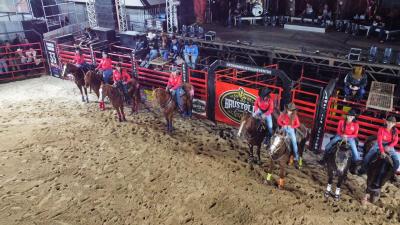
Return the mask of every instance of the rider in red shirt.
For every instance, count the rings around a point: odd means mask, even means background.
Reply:
[[[259,90],[259,93],[254,104],[254,110],[253,117],[260,117],[264,120],[266,125],[267,125],[268,131],[269,136],[271,136],[273,132],[273,129],[272,114],[274,110],[274,105],[273,98],[271,98],[270,94],[272,90],[268,88],[264,88]],[[269,138],[267,134],[264,144],[268,144]]]
[[[88,64],[85,62],[84,57],[79,48],[78,47],[75,51],[75,52],[72,62],[74,64],[76,64],[76,66],[83,69],[84,70],[86,70],[88,68]]]
[[[325,163],[327,158],[329,154],[332,149],[333,145],[340,141],[344,139],[349,143],[352,151],[353,161],[354,162],[358,164],[360,163],[360,158],[355,139],[357,138],[359,129],[359,125],[357,121],[356,120],[356,111],[352,109],[349,112],[345,119],[340,120],[338,124],[337,131],[337,135],[333,138],[331,140],[325,147],[325,152],[322,160],[319,161],[320,165],[321,164]]]
[[[396,127],[397,122],[395,116],[391,116],[386,119],[386,127],[380,127],[378,131],[376,143],[374,145],[365,156],[363,162],[362,168],[359,170],[359,174],[365,173],[368,166],[371,160],[377,155],[382,156],[388,154],[392,159],[394,172],[396,173],[399,167],[399,157],[396,152],[394,146],[396,146],[398,142],[398,131]]]
[[[127,81],[131,79],[131,78],[124,68],[124,70],[121,70],[121,63],[117,63],[119,64],[116,64],[115,69],[113,72],[113,77],[114,85],[120,89],[121,90],[125,97],[125,101],[129,104],[129,97],[127,96],[128,92]]]
[[[299,166],[299,160],[300,162],[300,167],[301,165],[301,159],[298,154],[298,149],[295,130],[296,128],[300,127],[300,122],[296,111],[297,109],[294,103],[291,103],[286,106],[285,112],[281,113],[277,121],[280,127],[284,130],[291,140],[292,148],[295,158],[295,165],[297,169]]]
[[[112,68],[112,62],[110,58],[108,58],[108,56],[106,52],[102,52],[102,58],[99,64],[96,68],[97,70],[101,70],[103,73],[103,80],[106,84],[110,84],[111,78],[113,73]]]
[[[182,82],[182,75],[177,73],[179,72],[175,67],[173,68],[166,87],[166,90],[170,92],[172,96],[175,100],[180,111],[182,113],[184,112],[183,108],[183,104],[181,96],[183,95]]]

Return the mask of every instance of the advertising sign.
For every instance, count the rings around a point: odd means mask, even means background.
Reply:
[[[61,69],[59,65],[58,56],[57,52],[56,43],[52,41],[44,40],[46,41],[44,41],[48,59],[50,70],[51,75],[56,77],[60,77],[61,75]]]

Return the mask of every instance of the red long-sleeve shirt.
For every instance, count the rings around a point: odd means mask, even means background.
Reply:
[[[394,147],[398,142],[398,132],[397,128],[396,131],[394,135],[392,135],[392,132],[383,127],[382,127],[380,128],[379,128],[377,136],[377,141],[379,148],[380,152],[383,153],[385,151],[383,146],[383,142],[386,142],[390,144],[387,146]]]
[[[81,64],[85,62],[83,55],[81,55],[77,53],[76,52],[73,58],[73,61],[71,61],[75,64]]]
[[[122,70],[122,73],[118,72],[120,71],[114,70],[113,73],[113,78],[114,82],[122,80],[122,81],[126,82],[131,79],[129,75],[126,70]]]
[[[171,75],[169,78],[167,85],[167,87],[171,89],[171,90],[175,90],[181,86],[182,84],[182,75],[176,76]]]
[[[287,113],[283,113],[278,117],[278,121],[279,126],[288,126],[292,128],[298,128],[300,126],[300,122],[298,116],[296,115],[294,119],[292,125],[289,115]]]
[[[350,138],[356,138],[358,135],[359,128],[359,124],[357,122],[353,122],[347,123],[346,124],[345,130],[344,128],[345,120],[340,120],[338,124],[337,130],[337,134],[341,136],[346,135]]]
[[[98,66],[97,65],[97,69],[107,70],[112,69],[112,63],[111,59],[107,58],[103,59],[101,59],[101,60]]]
[[[263,113],[263,114],[267,115],[271,115],[274,109],[274,105],[272,97],[266,100],[266,101],[261,98],[262,97],[257,97],[255,102],[254,105],[254,110],[255,112],[260,109]]]

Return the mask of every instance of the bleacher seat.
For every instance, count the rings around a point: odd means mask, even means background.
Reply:
[[[382,61],[383,64],[390,64],[392,59],[392,48],[386,48],[384,52],[384,55]]]
[[[371,46],[369,53],[368,60],[370,62],[376,62],[378,50],[377,46]]]

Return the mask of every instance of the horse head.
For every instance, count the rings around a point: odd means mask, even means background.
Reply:
[[[284,152],[281,151],[285,145],[285,140],[286,136],[283,130],[279,129],[281,130],[276,131],[274,135],[272,136],[269,148],[269,153],[271,157],[276,158],[280,157]]]
[[[244,113],[243,114],[241,120],[239,129],[237,135],[239,137],[241,136],[243,129],[247,124],[252,117],[250,114],[251,113],[246,112]]]

